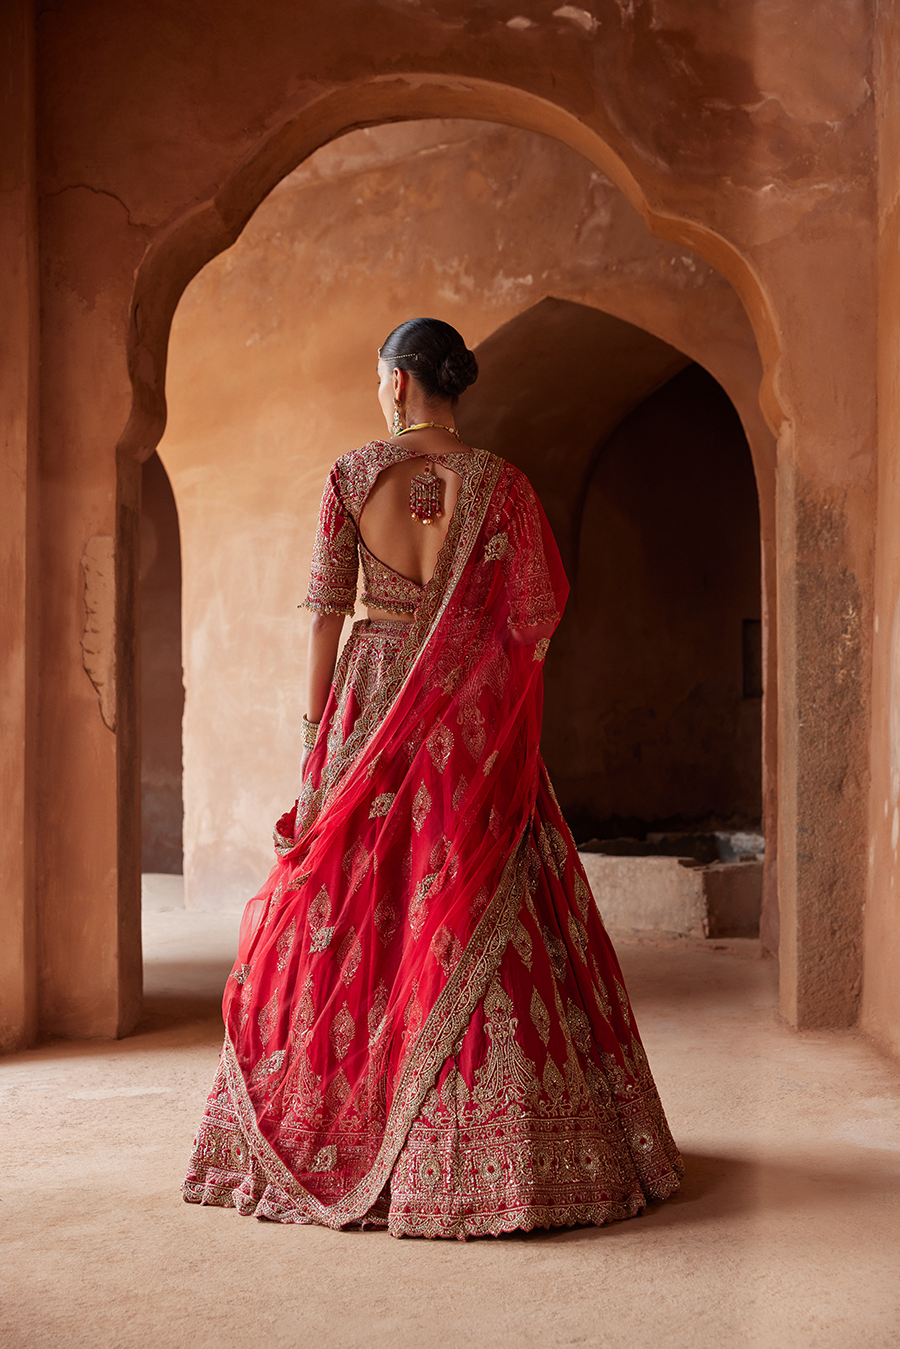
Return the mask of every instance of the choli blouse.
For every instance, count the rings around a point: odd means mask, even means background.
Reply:
[[[359,565],[361,561],[364,581],[362,604],[391,613],[408,614],[415,612],[423,597],[425,588],[394,570],[371,553],[359,535],[360,515],[377,477],[387,467],[416,457],[407,448],[384,441],[374,441],[342,457],[332,468],[323,494],[312,558],[308,591],[302,606],[321,614],[353,614],[356,601]],[[463,477],[472,463],[473,453],[450,454],[433,457]]]

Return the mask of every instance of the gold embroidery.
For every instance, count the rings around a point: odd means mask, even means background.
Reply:
[[[485,561],[498,561],[503,557],[507,550],[509,541],[506,533],[497,533],[486,543],[484,551],[484,557]]]
[[[293,1021],[293,1033],[302,1041],[306,1039],[310,1033],[315,1020],[315,1010],[312,991],[313,987],[312,975],[308,975],[303,988],[303,993],[296,1006]]]
[[[450,842],[445,835],[436,841],[431,851],[429,859],[429,866],[435,873],[439,872],[447,859],[450,848]]]
[[[387,989],[384,980],[380,980],[374,993],[368,1010],[367,1023],[370,1047],[379,1036],[384,1022],[388,999]]]
[[[370,819],[383,817],[387,815],[394,800],[396,793],[392,792],[380,794],[374,798],[370,808],[369,815]]]
[[[446,974],[449,975],[461,957],[463,949],[458,937],[445,926],[441,926],[433,936],[431,944],[431,951]]]
[[[565,943],[545,925],[543,933],[545,943],[555,977],[560,982],[564,982],[567,965],[567,954]]]
[[[454,743],[454,734],[446,724],[439,724],[429,736],[426,742],[426,748],[434,765],[442,775],[445,770],[451,755]]]
[[[487,741],[487,734],[483,714],[476,704],[474,691],[466,688],[460,696],[460,709],[457,720],[462,729],[462,736],[466,747],[473,758],[478,761],[483,754]]]
[[[452,800],[452,808],[454,812],[458,812],[460,808],[462,801],[468,789],[468,782],[465,777],[461,777],[456,786]]]
[[[484,763],[482,771],[486,777],[491,771],[498,757],[498,751],[493,751],[487,758]]]
[[[587,921],[593,897],[592,893],[586,881],[580,873],[580,868],[576,865],[574,869],[573,880],[575,897],[583,920]]]
[[[398,918],[393,902],[389,896],[385,895],[379,902],[373,914],[373,919],[380,938],[384,945],[389,945],[397,930],[398,924]]]
[[[328,1113],[331,1117],[337,1116],[347,1101],[350,1094],[350,1085],[342,1067],[332,1080],[325,1097],[325,1106]]]
[[[329,1037],[334,1055],[340,1061],[346,1056],[355,1033],[355,1024],[347,1003],[345,1001],[333,1020],[329,1032]]]
[[[274,1030],[278,1009],[278,989],[276,989],[269,1001],[260,1011],[257,1018],[260,1038],[261,1042],[265,1045],[271,1037]]]
[[[286,1051],[278,1050],[258,1061],[248,1080],[248,1085],[252,1086],[257,1085],[268,1076],[280,1069],[286,1056]]]
[[[532,967],[532,955],[533,945],[531,937],[520,920],[513,931],[512,940],[513,945],[523,963],[530,972]]]
[[[536,642],[533,654],[533,660],[538,662],[543,661],[550,646],[550,637],[545,637],[540,639]]]
[[[585,927],[578,919],[573,911],[569,910],[567,918],[567,923],[570,940],[581,956],[582,961],[587,964],[587,957],[588,935]]]
[[[348,879],[351,894],[356,891],[364,878],[372,856],[361,839],[357,839],[346,852],[342,861],[342,868]]]
[[[309,1166],[310,1173],[318,1173],[332,1171],[337,1164],[338,1156],[337,1146],[333,1145],[326,1145],[321,1148]]]
[[[355,930],[351,927],[340,947],[337,954],[337,961],[341,968],[341,978],[345,986],[349,986],[358,971],[361,959],[361,944]]]
[[[282,897],[284,889],[283,882],[279,882],[275,889],[268,904],[265,918],[263,926],[268,927],[275,915],[279,903]]]
[[[409,903],[408,912],[408,922],[411,934],[416,941],[420,936],[426,920],[428,911],[426,902],[429,891],[436,878],[436,873],[429,873],[419,882]]]
[[[361,603],[370,607],[394,614],[410,614],[415,612],[424,597],[425,587],[400,574],[372,554],[359,537],[359,551],[365,583]]]
[[[355,526],[341,498],[338,473],[332,469],[323,493],[312,557],[308,593],[302,606],[315,612],[353,614],[356,596],[358,568],[357,537]]]
[[[585,1056],[589,1054],[592,1043],[592,1037],[589,1020],[582,1009],[570,999],[567,1004],[566,1013],[566,1018],[573,1041],[580,1052]]]
[[[591,954],[590,961],[594,980],[593,989],[596,1002],[605,1020],[610,1023],[612,1016],[612,1009],[606,988],[595,956]]]
[[[549,1013],[543,1001],[535,988],[532,993],[530,1008],[531,1019],[545,1047],[548,1045],[551,1024]]]
[[[527,1058],[515,1038],[518,1018],[514,1016],[512,1000],[495,977],[489,985],[484,999],[485,1021],[485,1032],[489,1038],[490,1046],[486,1062],[475,1073],[472,1098],[484,1106],[489,1102],[494,1109],[497,1103],[523,1102],[536,1096],[536,1077],[533,1063]]]
[[[419,787],[413,800],[412,815],[413,824],[416,832],[420,832],[432,807],[432,798],[423,781]]]
[[[327,949],[335,931],[335,926],[322,926],[314,934],[310,944],[310,951],[314,953],[320,953]]]
[[[628,998],[625,990],[617,979],[614,979],[615,987],[618,1000],[625,1022],[629,1029],[633,1030]]]
[[[277,962],[278,971],[282,973],[286,969],[296,933],[296,919],[292,919],[291,923],[279,938],[276,944]]]

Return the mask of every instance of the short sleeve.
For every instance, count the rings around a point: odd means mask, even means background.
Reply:
[[[335,470],[332,469],[323,494],[311,563],[308,593],[302,606],[321,614],[353,614],[357,594],[358,560],[357,534],[354,523],[341,498]]]

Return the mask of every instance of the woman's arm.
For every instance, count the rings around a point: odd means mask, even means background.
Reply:
[[[341,614],[321,614],[313,612],[308,647],[306,715],[309,721],[316,723],[320,721],[326,705],[335,669],[338,648],[345,615]],[[305,777],[306,767],[311,751],[304,750],[301,760],[301,777]]]

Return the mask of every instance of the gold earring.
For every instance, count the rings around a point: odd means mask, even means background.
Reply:
[[[394,408],[392,426],[391,425],[392,434],[396,436],[404,429],[401,414],[400,405],[398,400],[394,397],[393,404]]]

